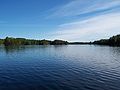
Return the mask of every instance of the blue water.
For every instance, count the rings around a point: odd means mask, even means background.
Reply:
[[[116,47],[87,45],[65,45],[61,46],[26,46],[12,47],[8,47],[0,46],[0,90],[120,90],[120,47]]]

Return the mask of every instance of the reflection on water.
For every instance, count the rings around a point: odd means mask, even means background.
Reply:
[[[61,49],[61,47],[67,47],[67,45],[52,45],[54,46],[50,45],[52,46],[46,45],[39,45],[41,46],[33,45],[23,46],[25,45],[21,46],[3,46],[6,53],[13,53],[18,52],[22,52],[28,49],[39,49],[37,48],[41,49],[45,49],[51,47],[51,46],[55,48],[53,49]]]
[[[4,49],[6,53],[11,53],[23,51],[25,50],[25,46],[5,46]]]
[[[120,47],[116,47],[87,45],[78,45],[48,46],[37,46],[32,45],[30,46],[18,46],[10,47],[0,46],[0,90],[119,90],[120,88]]]

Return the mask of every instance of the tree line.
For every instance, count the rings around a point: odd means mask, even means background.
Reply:
[[[93,42],[93,44],[105,45],[116,46],[120,46],[120,34],[115,36],[108,38],[110,39],[103,39],[96,41]]]
[[[4,43],[4,39],[0,39],[0,45]]]
[[[0,39],[0,44],[5,44],[3,45],[8,46],[21,45],[66,45],[69,43],[67,41],[59,40],[49,41],[51,40],[44,40],[46,39],[42,40],[35,40],[31,39],[19,38],[6,37],[5,39]]]
[[[6,46],[17,45],[60,45],[75,44],[92,44],[105,45],[116,46],[120,46],[120,34],[115,36],[108,38],[110,39],[103,39],[92,42],[69,42],[61,40],[56,40],[52,41],[43,39],[45,40],[36,40],[32,39],[18,38],[7,37],[4,39],[0,39],[0,44],[2,44]]]

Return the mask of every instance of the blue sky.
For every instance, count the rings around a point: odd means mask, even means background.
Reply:
[[[6,36],[15,37],[20,37],[38,39],[52,39],[50,40],[57,39],[62,39],[70,41],[91,41],[103,38],[107,38],[113,35],[120,34],[120,0],[0,0],[0,38],[5,38]]]

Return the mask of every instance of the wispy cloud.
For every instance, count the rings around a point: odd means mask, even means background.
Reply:
[[[120,0],[72,0],[72,1],[55,9],[53,13],[49,16],[52,17],[69,18],[73,17],[77,17],[77,18],[70,22],[65,23],[58,26],[58,28],[55,32],[51,33],[54,34],[52,38],[53,39],[63,39],[71,41],[91,41],[103,38],[107,38],[113,35],[120,33]],[[91,17],[84,19],[80,19],[86,17],[86,14]],[[100,13],[101,14],[96,14],[96,13]],[[80,16],[81,15],[83,16]]]
[[[54,36],[55,37],[51,37],[54,39],[56,38],[60,39],[63,39],[71,41],[87,41],[94,40],[102,38],[106,38],[112,35],[117,34],[120,32],[120,13],[110,13],[112,14],[99,15],[101,16],[94,17],[87,20],[82,21],[78,21],[70,23],[60,25],[58,30],[55,32],[53,32]]]
[[[120,0],[72,0],[72,1],[66,4],[56,8],[55,7],[53,13],[48,17],[68,17],[75,16],[88,13],[98,12],[107,10],[116,8],[120,6]]]

